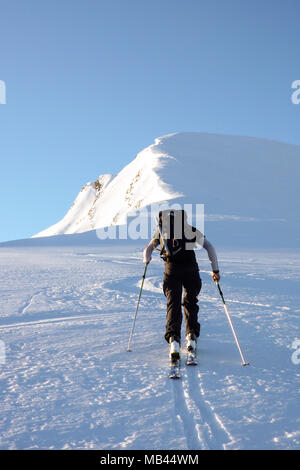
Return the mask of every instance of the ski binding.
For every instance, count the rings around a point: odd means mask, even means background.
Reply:
[[[170,369],[169,378],[172,379],[178,379],[181,377],[180,368],[180,359],[179,354],[175,354],[172,354],[171,358]]]
[[[187,352],[187,356],[186,365],[189,366],[196,366],[198,363],[196,352],[195,350],[188,350]]]

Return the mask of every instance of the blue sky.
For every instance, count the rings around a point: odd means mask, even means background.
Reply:
[[[0,185],[0,241],[29,237],[61,219],[83,185],[103,173],[117,173],[156,137],[173,132],[192,131],[263,137],[300,145],[300,105],[291,104],[292,82],[300,79],[300,2],[293,0],[46,0],[0,0],[0,79],[6,83],[6,104],[0,104],[0,150],[1,162]]]

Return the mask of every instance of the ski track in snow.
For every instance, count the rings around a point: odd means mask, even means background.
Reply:
[[[181,366],[182,380],[172,381],[172,389],[174,401],[174,414],[181,425],[186,441],[186,448],[192,450],[207,450],[230,449],[234,448],[235,440],[219,417],[215,411],[213,406],[205,397],[205,393],[202,387],[201,378],[201,374],[198,366],[185,366],[184,363],[184,352]]]
[[[0,249],[1,277],[0,320],[0,339],[5,343],[6,363],[0,365],[0,448],[19,449],[196,449],[295,449],[300,447],[299,367],[291,362],[293,340],[300,336],[298,327],[299,295],[294,285],[300,274],[299,258],[293,253],[278,264],[278,255],[266,254],[261,259],[236,253],[224,254],[220,258],[223,291],[246,356],[251,366],[241,367],[237,350],[214,286],[209,279],[206,260],[201,259],[203,286],[200,298],[201,335],[198,346],[199,366],[187,367],[182,356],[182,379],[174,381],[168,379],[168,347],[163,337],[165,320],[165,299],[161,291],[163,265],[155,258],[149,266],[136,324],[131,353],[125,352],[136,306],[143,268],[141,261],[141,248],[132,248],[129,254],[121,249],[108,254],[104,249],[23,249],[10,250]]]
[[[212,405],[205,399],[205,393],[201,384],[201,375],[198,371],[194,371],[189,369],[185,375],[184,388],[184,394],[187,402],[193,414],[195,422],[195,427],[198,433],[200,442],[203,442],[203,448],[207,450],[214,449],[226,449],[227,445],[230,445],[234,440],[214,410]]]

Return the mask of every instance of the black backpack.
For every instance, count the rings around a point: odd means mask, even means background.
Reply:
[[[161,257],[166,261],[170,261],[176,259],[177,256],[186,250],[186,243],[192,241],[185,238],[185,229],[187,225],[187,216],[185,210],[165,210],[159,212],[158,230],[160,235],[160,243],[162,247],[161,253]]]

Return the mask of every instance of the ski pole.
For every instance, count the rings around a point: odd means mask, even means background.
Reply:
[[[244,356],[241,349],[237,336],[236,332],[231,319],[227,306],[225,302],[224,297],[222,292],[218,281],[216,280],[215,282],[217,285],[223,304],[225,312],[231,328],[237,346],[242,360],[242,365],[244,366],[249,365],[249,363],[245,361]]]
[[[133,323],[130,335],[127,350],[127,352],[131,352],[130,346],[131,346],[132,339],[135,325],[137,314],[141,297],[143,286],[146,274],[147,268],[149,263],[146,263],[142,279],[142,281],[139,294],[137,305],[134,318],[133,321]]]

